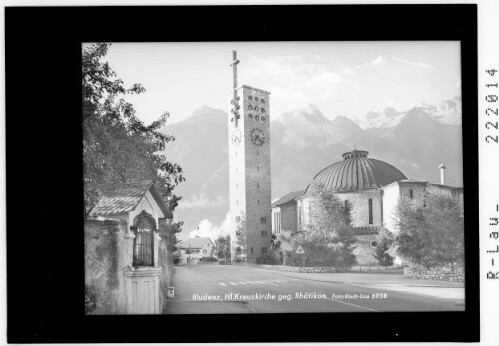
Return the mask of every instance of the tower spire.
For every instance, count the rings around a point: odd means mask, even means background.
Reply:
[[[237,101],[237,66],[240,62],[237,58],[237,51],[233,50],[233,61],[231,65],[233,69],[233,101],[232,99],[233,106],[234,122],[234,126],[237,127],[239,115],[239,105]]]

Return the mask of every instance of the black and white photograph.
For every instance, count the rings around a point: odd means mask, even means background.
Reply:
[[[85,264],[85,313],[89,315],[162,314],[210,314],[465,311],[466,270],[464,263],[463,155],[460,42],[453,41],[361,41],[315,42],[82,43],[82,74]]]
[[[158,343],[479,342],[496,345],[497,241],[499,207],[497,183],[497,83],[499,76],[498,60],[484,53],[485,42],[495,42],[483,27],[499,9],[498,5],[460,4],[342,4],[290,4],[221,0],[217,3],[135,4],[5,6],[5,142],[6,162],[5,207],[6,241],[6,286],[7,343]]]

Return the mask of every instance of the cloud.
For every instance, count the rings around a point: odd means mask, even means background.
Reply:
[[[383,66],[388,64],[387,60],[386,58],[382,56],[379,56],[373,60],[369,63],[370,65]]]
[[[368,63],[368,65],[377,66],[385,66],[389,64],[391,62],[396,62],[404,64],[418,67],[428,69],[434,70],[435,69],[431,66],[425,63],[397,58],[392,56],[393,57],[378,56],[373,60]]]
[[[199,223],[198,230],[191,232],[191,237],[199,236],[200,237],[208,237],[214,240],[220,235],[225,235],[229,234],[230,220],[230,212],[228,212],[224,220],[220,225],[216,226],[208,219],[204,219]]]
[[[397,58],[396,57],[392,57],[393,60],[398,62],[402,63],[419,67],[427,69],[434,69],[433,67],[429,65],[424,63],[411,61]]]
[[[192,208],[196,209],[209,207],[220,206],[224,204],[226,197],[222,196],[218,196],[214,199],[207,198],[205,194],[201,193],[199,197],[195,195],[191,195],[190,199],[185,200],[183,199],[179,201],[179,207],[186,209]]]

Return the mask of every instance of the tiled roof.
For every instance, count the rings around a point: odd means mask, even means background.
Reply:
[[[271,207],[273,208],[280,205],[284,204],[302,196],[304,195],[305,190],[300,190],[298,191],[294,191],[289,193],[273,203]]]
[[[182,242],[178,245],[178,248],[186,249],[190,248],[193,249],[201,249],[208,241],[211,242],[211,239],[208,237],[202,237],[196,238],[198,237],[194,238],[191,238]]]
[[[380,232],[381,228],[378,226],[357,226],[359,227],[354,227],[354,233],[357,235],[377,234]]]
[[[118,214],[133,211],[147,192],[150,191],[156,202],[166,218],[170,218],[174,217],[152,181],[146,180],[148,181],[133,182],[122,184],[113,185],[103,196],[90,212],[90,216],[102,216],[114,214]]]

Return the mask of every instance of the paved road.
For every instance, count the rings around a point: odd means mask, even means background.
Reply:
[[[175,298],[168,301],[168,311],[173,314],[225,313],[238,313],[349,312],[414,311],[464,311],[464,288],[463,284],[404,279],[401,273],[371,273],[319,274],[291,273],[241,266],[219,265],[193,265],[191,269],[186,266],[175,267],[174,283],[175,289]]]

